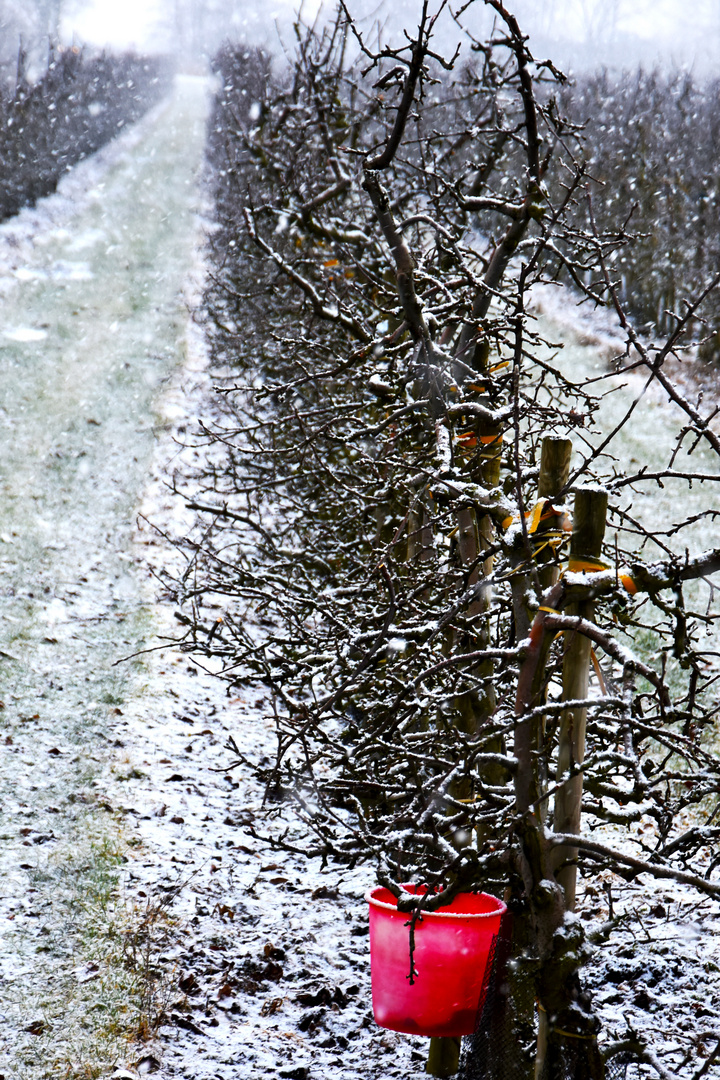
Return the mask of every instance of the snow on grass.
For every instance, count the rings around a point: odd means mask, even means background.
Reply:
[[[165,904],[122,895],[122,873],[136,846],[121,806],[108,801],[114,783],[123,792],[136,774],[115,725],[138,692],[139,668],[113,667],[119,651],[142,648],[147,622],[132,561],[131,524],[152,448],[155,388],[178,361],[176,342],[184,319],[177,295],[193,248],[192,181],[202,153],[204,88],[184,83],[177,99],[158,112],[63,181],[60,192],[0,227],[0,275],[13,286],[0,295],[0,325],[11,332],[2,339],[0,414],[0,539],[4,538],[0,603],[0,1074],[17,1078],[91,1076],[112,1071],[131,1034],[147,1033],[162,1007],[162,983],[155,981],[148,941],[160,948],[172,923]],[[85,263],[72,257],[71,241],[101,227],[116,238],[114,253],[100,243],[83,248]],[[142,164],[135,160],[145,141],[158,155]],[[87,198],[87,188],[102,183],[105,203]],[[117,319],[118,333],[106,332]]]
[[[16,327],[18,328],[7,329],[2,331],[4,337],[11,341],[22,343],[30,343],[44,341],[47,337],[47,330],[28,327]]]

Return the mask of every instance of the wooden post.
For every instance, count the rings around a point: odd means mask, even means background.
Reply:
[[[537,497],[538,501],[545,499],[552,500],[558,497],[568,480],[572,450],[571,440],[546,435],[542,443]],[[513,608],[516,640],[524,640],[527,636],[536,612],[532,602],[532,574],[528,562],[528,552],[518,544],[513,561],[518,568],[512,577]],[[551,565],[554,551],[550,546],[543,547],[543,539],[558,528],[558,518],[552,517],[545,521],[541,521],[532,536],[535,553],[532,560],[537,573],[537,581],[543,590],[554,584],[558,576],[558,568]]]
[[[540,467],[538,486],[538,498],[556,499],[567,483],[569,475],[572,452],[572,440],[547,435],[542,441]],[[559,571],[556,566],[548,565],[539,570],[540,581],[543,588],[551,587],[558,579]],[[541,564],[551,562],[552,550],[547,548],[537,555],[537,562]],[[548,528],[557,527],[557,521],[550,524]],[[542,525],[538,531],[538,536],[543,535]]]
[[[430,1047],[425,1069],[427,1073],[435,1077],[443,1078],[453,1076],[458,1070],[461,1041],[459,1037],[432,1037],[430,1041]]]
[[[572,448],[571,440],[547,436],[542,441],[538,501],[556,499],[568,480]],[[532,773],[526,795],[529,805],[543,822],[547,816],[547,802],[541,798],[547,790],[547,773],[542,752],[545,733],[545,721],[541,714],[531,721],[522,741],[531,763]],[[518,553],[518,569],[512,577],[513,604],[517,639],[524,640],[528,636],[532,622],[537,612],[537,601],[533,602],[531,567],[527,567],[527,554],[524,550]],[[558,530],[561,518],[549,514],[545,520],[541,520],[532,538],[535,551],[533,561],[538,583],[543,591],[556,583],[560,570],[553,562],[554,549],[550,545],[551,534]],[[530,704],[533,709],[544,703],[546,691],[546,661],[552,641],[549,635],[544,641],[531,688]]]
[[[572,452],[572,443],[569,439],[547,436],[542,440],[540,470],[538,486],[538,499],[556,499],[568,481]],[[549,545],[543,548],[542,541],[547,534],[559,530],[561,523],[558,517],[549,519],[544,528],[541,522],[536,534],[540,549],[536,556],[539,582],[543,592],[556,583],[559,576],[559,567],[553,564],[554,549]],[[538,816],[544,822],[549,811],[546,796],[548,784],[546,761],[542,752],[545,736],[546,725],[544,717],[538,716],[532,741],[536,764],[536,789],[538,797]],[[532,697],[538,705],[546,694],[545,660],[539,664]],[[551,643],[548,638],[547,645],[548,652]]]
[[[576,492],[569,569],[582,566],[583,560],[596,560],[600,557],[605,529],[608,497],[604,488],[587,486]],[[587,699],[592,645],[587,637],[567,631],[563,665],[563,700]],[[587,713],[586,707],[567,709],[562,715],[558,754],[557,777],[558,783],[573,766],[581,765],[584,759]],[[554,832],[579,834],[580,826],[583,780],[581,772],[565,781],[556,794],[554,809]],[[556,879],[565,891],[566,910],[574,911],[577,874],[577,849],[565,847],[557,850]],[[594,602],[590,600],[569,606],[566,614],[579,616],[590,621],[594,621]]]
[[[584,489],[576,495],[570,558],[575,559],[587,546],[599,556],[604,533],[607,496],[603,499],[596,493]],[[538,495],[550,498],[559,493],[567,482],[572,450],[571,440],[548,438],[543,441]],[[586,710],[569,710],[562,720],[560,758],[566,762],[578,748],[572,741],[572,735],[578,732],[577,723],[582,723],[582,744],[584,753],[584,727]],[[547,1012],[541,1006],[538,1011],[537,1046],[535,1064],[535,1080],[542,1080],[547,1053],[549,1032]],[[570,700],[570,684],[565,684],[565,672],[571,665],[573,671],[585,670],[585,691],[578,696],[586,697],[590,649],[584,650],[581,656],[576,655],[577,643],[573,641],[564,656],[563,677],[563,696]],[[559,570],[552,564],[539,569],[539,579],[544,590],[550,587],[558,580]],[[539,795],[547,792],[547,779],[543,756],[537,753],[538,771],[537,784]],[[540,718],[534,737],[535,749],[540,750],[545,735],[545,720]],[[588,506],[601,518],[602,526],[594,530],[587,525]],[[544,821],[547,814],[547,801],[542,799],[539,803],[539,818]],[[562,881],[558,872],[558,880],[564,889],[567,903],[570,873],[565,874],[567,881]],[[578,832],[579,828],[579,807],[582,794],[582,778],[580,777],[580,790],[574,792],[578,800]],[[544,681],[544,661],[538,665],[538,679]],[[558,829],[558,796],[555,798],[555,829]],[[550,555],[543,552],[538,557],[538,562],[548,562]],[[539,685],[534,690],[534,697],[539,695],[543,686]],[[574,873],[576,869],[573,865],[563,869]],[[573,905],[575,882],[573,877],[572,885]]]

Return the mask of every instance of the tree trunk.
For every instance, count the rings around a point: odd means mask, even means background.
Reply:
[[[547,500],[536,527],[530,522],[527,528],[532,528],[531,538],[533,545],[533,572],[537,579],[533,583],[531,573],[518,573],[513,577],[514,609],[517,639],[522,640],[528,637],[536,611],[527,609],[526,595],[532,595],[531,586],[538,585],[543,592],[557,582],[560,568],[553,564],[555,541],[561,538],[565,516],[562,512],[557,513],[550,504],[558,497],[568,480],[573,445],[570,440],[547,436],[542,442],[538,496],[538,508],[543,500]],[[547,818],[547,803],[544,797],[547,790],[547,775],[544,766],[547,755],[542,752],[545,735],[545,719],[539,715],[533,722],[530,743],[534,777],[529,799],[542,821]],[[530,706],[534,708],[544,702],[547,682],[545,664],[551,643],[551,637],[545,637],[541,644],[541,654],[532,683]]]
[[[597,1022],[581,988],[578,972],[582,964],[584,935],[581,924],[565,922],[565,914],[574,905],[575,865],[566,865],[564,853],[558,857],[548,844],[537,793],[541,782],[534,764],[538,756],[533,745],[538,734],[526,714],[538,706],[545,679],[544,667],[553,631],[545,630],[546,609],[540,609],[531,628],[527,653],[519,674],[515,740],[517,831],[521,846],[519,869],[524,879],[528,921],[536,967],[536,985],[539,1004],[535,1080],[601,1080],[604,1068],[595,1037]],[[569,571],[597,570],[605,524],[607,494],[603,489],[585,488],[577,492]],[[564,699],[586,699],[590,656],[589,642],[574,633],[567,645],[564,661]],[[584,753],[586,708],[575,708],[563,713],[560,741],[560,781],[573,763],[580,764]],[[579,832],[582,785],[575,776],[563,786],[556,802],[556,828]],[[586,601],[574,613],[593,618],[593,609]],[[545,602],[552,608],[552,596]]]
[[[468,578],[468,586],[472,586],[492,574],[493,558],[479,561],[483,552],[493,544],[495,528],[489,515],[478,516],[474,509],[468,508],[458,512],[458,547],[462,565],[474,567]],[[482,686],[458,697],[457,704],[460,715],[458,726],[470,735],[476,733],[495,710],[495,696],[492,682],[493,666],[491,660],[472,668],[472,675],[482,682]],[[476,443],[475,461],[471,466],[470,475],[489,490],[497,486],[500,478],[502,443],[501,428],[478,424],[475,435]],[[472,641],[467,643],[471,650],[481,649],[489,643],[489,630],[486,620],[482,618],[489,610],[492,598],[489,586],[480,589],[476,599],[467,607],[466,618],[475,622]]]
[[[494,526],[489,515],[478,516],[473,507],[458,511],[458,549],[462,565],[473,567],[468,579],[468,587],[475,585],[492,574],[493,558],[481,560],[482,552],[488,549],[493,541]],[[502,429],[498,426],[476,423],[464,443],[472,442],[468,471],[472,477],[490,490],[498,485],[500,477],[502,444]],[[475,734],[494,712],[496,704],[492,680],[493,662],[489,660],[475,666],[470,673],[482,684],[459,696],[456,701],[458,716],[456,722],[459,728],[469,734]],[[452,1038],[432,1038],[425,1072],[438,1077],[447,1077],[458,1072],[460,1041]],[[485,647],[489,641],[489,628],[485,616],[491,605],[491,591],[489,587],[481,587],[476,598],[465,611],[466,619],[474,621],[472,639],[459,645],[474,650]],[[457,799],[471,799],[474,795],[469,785],[461,783],[455,785],[451,793]],[[488,771],[488,782],[501,782],[505,778],[495,776],[491,767]],[[493,748],[502,751],[503,747],[499,745]],[[482,842],[483,837],[477,836],[478,843]]]

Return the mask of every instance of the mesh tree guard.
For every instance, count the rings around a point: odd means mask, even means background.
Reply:
[[[500,932],[493,940],[484,982],[480,1008],[475,1033],[464,1040],[457,1077],[461,1080],[535,1080],[535,1067],[537,1031],[535,991],[531,965],[521,954],[521,950],[513,948],[512,916],[508,914],[503,919]],[[585,1038],[554,1029],[540,1080],[628,1080],[628,1068],[632,1060],[629,1054],[619,1054],[598,1070],[596,1054],[589,1054]]]
[[[507,915],[502,922],[500,932],[494,939],[484,981],[482,1000],[475,1032],[464,1041],[458,1074],[459,1080],[533,1080],[534,1074],[536,1037],[534,984],[529,966],[519,957],[513,956],[512,917]]]

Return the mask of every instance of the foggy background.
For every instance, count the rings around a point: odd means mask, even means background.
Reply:
[[[201,71],[221,40],[247,38],[276,48],[279,38],[290,39],[295,0],[70,0],[0,0],[0,60],[6,72],[12,69],[21,40],[31,63],[43,67],[49,39],[68,45],[76,44],[174,54],[185,69]],[[548,56],[568,71],[603,65],[615,69],[637,65],[692,68],[697,74],[712,75],[716,70],[720,39],[720,0],[699,0],[694,4],[673,0],[515,0],[509,5],[531,37],[531,47],[536,56]],[[389,32],[414,23],[420,0],[382,0],[350,0],[350,6],[370,36],[380,24]],[[476,33],[486,32],[490,22],[480,3],[466,16]],[[307,0],[302,7],[305,20],[331,13],[333,4]],[[448,18],[440,35],[447,47],[458,35]]]

